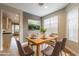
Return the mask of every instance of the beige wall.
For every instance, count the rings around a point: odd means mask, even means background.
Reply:
[[[2,11],[0,7],[0,50],[4,49],[2,47],[2,38],[3,40],[2,35],[2,18],[1,14],[2,16]]]
[[[19,14],[20,17],[19,18],[20,19],[20,40],[23,41],[23,12],[21,10],[18,10],[18,9],[1,4],[0,4],[0,11],[1,9],[6,11],[8,11],[13,13]],[[2,14],[0,13],[0,14]],[[2,20],[0,19],[0,20]],[[0,15],[1,16],[1,15]],[[0,39],[1,39],[1,38]]]
[[[0,48],[1,48],[1,15],[0,17]],[[0,16],[1,14],[1,8],[0,10]],[[0,50],[1,50],[1,49],[0,49]]]

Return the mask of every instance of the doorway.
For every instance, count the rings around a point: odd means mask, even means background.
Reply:
[[[3,50],[9,50],[11,47],[11,49],[16,48],[15,44],[16,46],[15,37],[16,35],[19,40],[19,37],[20,33],[19,35],[20,31],[20,27],[19,22],[20,24],[19,19],[19,14],[8,11],[4,10],[2,12],[2,32],[3,42],[2,40],[3,44]]]

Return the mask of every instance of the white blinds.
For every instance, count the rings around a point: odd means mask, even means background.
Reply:
[[[47,29],[46,34],[48,35],[52,33],[58,33],[58,16],[54,16],[50,18],[44,20],[44,28],[46,28]]]
[[[67,18],[67,36],[69,40],[76,42],[78,42],[78,8],[76,7],[74,8],[72,8],[72,9],[68,11]]]

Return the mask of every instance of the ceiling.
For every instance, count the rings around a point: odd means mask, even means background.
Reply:
[[[7,3],[4,5],[7,5],[21,10],[29,13],[32,14],[36,15],[41,17],[56,11],[61,9],[67,6],[69,4],[67,3],[45,3],[41,6],[37,3]]]

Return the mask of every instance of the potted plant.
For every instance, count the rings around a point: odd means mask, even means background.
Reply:
[[[41,34],[41,38],[45,38],[45,33],[47,29],[46,29],[42,27],[40,29]]]
[[[42,27],[40,28],[40,32],[45,33],[46,31],[46,29]]]

